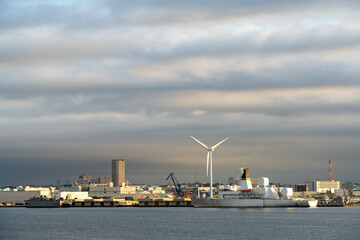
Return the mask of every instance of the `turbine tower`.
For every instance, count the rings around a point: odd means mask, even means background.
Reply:
[[[208,147],[204,144],[195,138],[196,137],[191,136],[191,138],[192,138],[205,148],[207,151],[207,163],[206,176],[208,176],[209,170],[209,164],[210,166],[210,198],[213,198],[213,193],[212,189],[213,185],[212,166],[212,152],[213,152],[215,148],[228,139],[229,138],[226,138],[220,142],[210,148]]]

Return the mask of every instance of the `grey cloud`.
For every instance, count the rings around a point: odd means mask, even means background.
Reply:
[[[130,25],[144,25],[183,24],[183,23],[192,24],[196,21],[218,21],[222,19],[232,18],[246,16],[270,14],[277,14],[280,12],[290,12],[316,10],[324,10],[324,4],[331,9],[339,9],[344,8],[350,10],[359,6],[358,1],[315,1],[292,1],[284,3],[283,1],[260,1],[228,1],[224,2],[214,1],[111,1],[78,1],[63,3],[64,4],[45,1],[41,2],[29,3],[14,1],[2,1],[0,6],[3,12],[0,22],[0,29],[11,29],[28,27],[47,26],[53,25],[62,28],[69,29],[73,28],[80,29],[88,29]]]
[[[136,59],[141,59],[145,58],[149,61],[160,61],[158,62],[175,61],[181,59],[187,59],[205,57],[203,58],[229,57],[244,54],[257,54],[259,58],[269,55],[280,54],[289,54],[314,53],[324,51],[330,51],[348,47],[359,46],[360,34],[360,29],[351,29],[345,30],[343,26],[331,26],[327,31],[326,37],[321,31],[329,26],[321,26],[307,30],[302,29],[289,33],[282,29],[275,30],[258,44],[259,32],[248,33],[233,37],[223,36],[211,36],[201,37],[192,41],[183,42],[173,47],[170,47],[166,50],[153,49],[144,51],[140,48],[129,55]],[[287,35],[295,33],[296,37]]]
[[[73,69],[67,65],[63,66],[59,69],[66,74],[62,75],[52,80],[47,80],[47,76],[42,76],[38,74],[34,74],[32,70],[24,69],[20,74],[16,69],[7,71],[0,72],[2,78],[8,80],[1,83],[0,93],[4,97],[10,99],[27,99],[39,96],[58,96],[65,95],[65,100],[70,100],[78,95],[85,95],[85,101],[95,100],[92,104],[96,105],[96,99],[99,99],[99,103],[104,102],[100,99],[109,99],[108,103],[114,103],[122,100],[144,95],[151,95],[154,93],[168,91],[176,92],[184,90],[204,90],[233,91],[255,89],[265,89],[311,87],[330,86],[355,86],[359,84],[356,77],[360,74],[358,69],[349,67],[352,63],[341,62],[337,61],[327,62],[321,62],[320,60],[308,58],[299,58],[287,63],[279,69],[266,67],[260,69],[254,73],[248,73],[243,71],[233,70],[220,71],[216,72],[210,78],[202,78],[194,76],[189,69],[186,77],[192,81],[182,81],[178,80],[158,81],[155,79],[149,83],[146,77],[133,83],[131,74],[126,74],[126,69],[114,70],[107,68],[105,73],[102,68],[95,64],[86,64],[76,63],[77,66],[87,70],[89,76],[83,79],[79,78],[76,74],[72,77]],[[112,80],[102,82],[101,77]],[[93,79],[92,75],[99,75],[100,79],[95,78]],[[62,80],[63,77],[72,79],[66,79]],[[39,68],[39,73],[41,73],[41,68]]]
[[[156,61],[161,62],[178,60],[183,58],[202,57],[217,57],[241,54],[259,54],[259,56],[273,54],[290,54],[298,52],[330,51],[347,47],[358,46],[360,38],[360,29],[353,26],[346,29],[343,25],[333,26],[325,26],[327,25],[309,29],[293,30],[291,33],[287,33],[286,29],[276,29],[269,34],[266,38],[259,43],[258,39],[260,32],[244,33],[237,36],[223,36],[212,35],[204,37],[200,37],[194,40],[179,43],[174,46],[162,46],[149,48],[145,45],[147,40],[141,41],[137,40],[137,34],[125,36],[120,35],[101,37],[94,35],[84,34],[84,38],[80,35],[66,35],[61,37],[56,34],[45,37],[47,40],[29,35],[30,39],[25,43],[21,40],[12,37],[2,40],[3,46],[0,50],[2,54],[0,59],[4,62],[29,61],[54,61],[64,59],[83,59],[110,58],[122,59],[128,61],[143,63],[150,61]],[[11,45],[9,45],[9,40],[12,40]],[[322,33],[326,30],[326,34]]]
[[[163,181],[170,171],[175,171],[183,181],[193,181],[194,167],[203,172],[206,154],[188,136],[194,135],[210,143],[229,136],[231,140],[216,153],[215,172],[216,180],[225,182],[239,164],[250,166],[255,176],[268,176],[275,181],[303,181],[305,177],[322,177],[323,169],[329,156],[338,160],[337,175],[342,179],[358,179],[359,119],[360,106],[356,96],[347,95],[351,88],[359,89],[359,33],[356,1],[301,1],[284,2],[254,1],[141,1],[45,2],[1,1],[0,28],[1,33],[0,42],[0,185],[35,183],[55,183],[56,179],[73,179],[85,172],[96,176],[109,174],[109,160],[119,157],[127,160],[128,179],[137,183],[155,183]],[[246,33],[234,33],[232,25],[236,21],[240,24],[253,24],[256,28]],[[323,99],[317,89],[330,89],[342,92],[332,98],[329,91]],[[262,100],[264,92],[279,93]],[[252,97],[253,102],[241,98],[241,94]],[[229,100],[217,104],[228,95]],[[209,180],[202,175],[201,181]]]
[[[222,81],[204,79],[188,83],[162,83],[140,86],[128,84],[109,84],[102,86],[86,86],[74,87],[70,85],[61,87],[57,85],[44,87],[35,84],[28,86],[15,85],[8,87],[4,86],[0,92],[4,100],[12,100],[16,102],[20,100],[35,101],[35,105],[29,108],[11,109],[0,110],[0,116],[15,117],[39,117],[48,115],[92,113],[107,111],[121,113],[136,113],[143,110],[149,114],[167,112],[181,116],[187,116],[189,111],[197,110],[196,105],[188,107],[175,106],[169,103],[175,98],[190,96],[198,91],[214,90],[223,95],[236,91],[244,92],[248,90],[277,89],[290,89],[333,86],[359,86],[355,79],[356,73],[341,73],[342,66],[319,66],[315,65],[303,72],[297,72],[297,66],[287,66],[285,71],[268,71],[265,76],[248,76],[241,73],[231,73]],[[356,102],[343,102],[337,103],[317,102],[310,99],[307,104],[292,102],[280,99],[278,103],[242,106],[203,106],[203,110],[216,113],[229,112],[239,112],[260,113],[277,116],[298,115],[316,113],[322,113],[328,115],[340,113],[349,113],[358,112],[360,105]],[[190,91],[188,95],[183,95],[183,91]],[[261,91],[256,95],[261,99]],[[317,76],[312,76],[315,71]]]

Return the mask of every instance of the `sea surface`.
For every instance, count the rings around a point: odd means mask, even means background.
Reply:
[[[113,207],[111,208],[70,208],[48,209],[6,208],[0,208],[0,239],[116,239],[182,239],[287,239],[318,239],[335,240],[350,239],[355,240],[360,239],[360,207],[336,208],[275,208],[253,209],[223,209],[171,208],[129,208]]]

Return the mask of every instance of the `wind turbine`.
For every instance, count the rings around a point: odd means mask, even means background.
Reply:
[[[208,147],[197,139],[195,137],[191,136],[190,137],[192,138],[205,148],[207,151],[207,163],[206,176],[208,176],[209,170],[209,164],[210,166],[210,198],[213,198],[213,193],[212,188],[213,184],[212,169],[212,153],[216,147],[217,147],[222,143],[228,139],[229,138],[226,138],[210,148]]]

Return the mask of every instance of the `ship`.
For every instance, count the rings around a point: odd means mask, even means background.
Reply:
[[[28,208],[60,208],[61,204],[61,203],[60,199],[55,199],[49,198],[45,196],[35,196],[30,199],[25,201],[25,207]]]
[[[218,197],[210,198],[192,198],[192,200],[194,207],[203,208],[207,207],[224,208],[255,208],[278,207],[317,207],[317,199],[296,198],[292,197],[293,192],[291,188],[282,188],[281,192],[277,192],[275,188],[269,185],[269,178],[263,177],[258,179],[258,185],[255,189],[252,186],[249,175],[249,169],[245,168],[242,177],[240,189],[226,189],[219,191]]]

